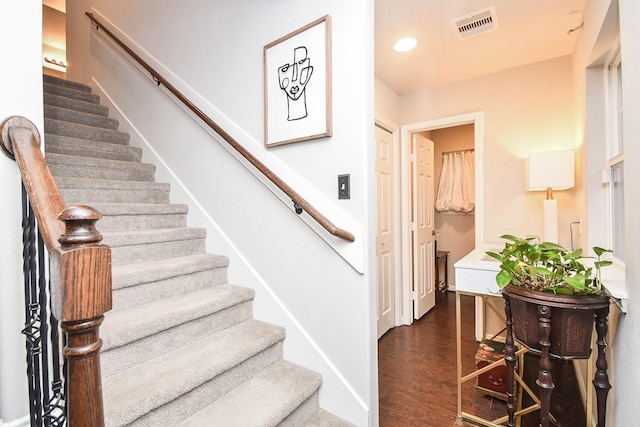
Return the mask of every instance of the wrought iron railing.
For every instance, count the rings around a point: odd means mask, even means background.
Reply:
[[[27,372],[31,426],[61,427],[66,425],[66,391],[64,385],[62,348],[65,344],[64,335],[59,334],[59,325],[51,310],[51,293],[48,277],[48,257],[27,192],[23,184],[22,191],[23,265],[25,304],[25,326],[22,332],[26,338]]]

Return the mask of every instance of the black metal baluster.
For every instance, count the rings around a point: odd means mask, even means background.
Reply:
[[[46,426],[61,427],[66,426],[66,385],[64,381],[64,366],[61,366],[61,348],[58,322],[51,313],[50,306],[51,301],[47,270],[47,255],[42,237],[39,232],[28,196],[23,186],[22,206],[23,214],[23,264],[25,299],[25,326],[22,332],[26,338],[27,369],[30,409],[30,425],[34,427]]]
[[[30,406],[30,414],[31,426],[37,427],[42,425],[42,408],[40,400],[40,392],[38,359],[40,350],[39,319],[35,272],[35,218],[32,212],[28,196],[23,185],[23,266],[25,293],[25,327],[21,332],[26,335],[27,369]]]

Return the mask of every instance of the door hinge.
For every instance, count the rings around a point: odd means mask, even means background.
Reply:
[[[416,231],[417,227],[416,222],[411,222],[411,231],[414,232]]]
[[[411,153],[410,156],[410,160],[411,162],[415,162],[416,158],[416,154],[415,153]]]
[[[417,300],[417,293],[414,289],[414,291],[412,291],[412,300]]]

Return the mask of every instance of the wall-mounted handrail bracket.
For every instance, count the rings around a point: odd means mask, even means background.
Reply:
[[[294,202],[293,201],[294,208],[296,213],[299,215],[303,213],[303,209],[298,203]]]

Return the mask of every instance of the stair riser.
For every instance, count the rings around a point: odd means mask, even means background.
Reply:
[[[72,99],[90,103],[99,104],[99,96],[94,94],[79,90],[68,88],[54,84],[44,83],[43,88],[43,92],[60,96]]]
[[[80,124],[86,126],[93,126],[106,129],[114,130],[118,130],[119,122],[115,119],[98,115],[89,114],[69,109],[62,108],[54,106],[44,105],[44,113],[46,118],[72,123]]]
[[[108,350],[101,353],[102,376],[106,378],[125,369],[152,359],[170,351],[175,350],[188,343],[195,337],[210,335],[251,318],[253,313],[252,300],[242,303],[190,322],[185,323],[157,334],[133,342],[126,345]]]
[[[164,215],[104,215],[102,219],[98,222],[98,229],[102,232],[132,230],[138,230],[171,228],[186,227],[186,214],[166,214]]]
[[[86,92],[91,92],[91,87],[87,85],[69,80],[64,79],[44,74],[43,77],[43,83],[55,85]]]
[[[154,282],[144,283],[120,289],[114,289],[113,294],[113,311],[122,310],[148,303],[175,296],[182,295],[195,291],[204,289],[226,283],[227,279],[227,268],[217,268],[157,281]],[[117,279],[114,277],[114,284]]]
[[[108,115],[108,107],[90,102],[84,102],[48,93],[44,93],[43,96],[44,104],[73,110],[107,117]]]
[[[133,181],[154,182],[155,170],[154,166],[145,167],[139,164],[135,164],[136,168],[126,168],[126,166],[121,168],[101,167],[94,165],[74,165],[54,163],[50,162],[49,167],[55,177],[79,177],[93,179],[120,180],[121,181]]]
[[[138,162],[141,160],[141,150],[133,147],[111,144],[100,143],[93,141],[89,141],[53,135],[45,135],[45,154],[54,154],[71,155],[81,157],[123,161]],[[117,147],[110,149],[109,145]],[[74,142],[79,140],[79,143]]]
[[[312,418],[315,413],[320,409],[319,400],[319,392],[317,391],[299,406],[288,416],[278,424],[278,427],[297,427],[307,425],[307,421]]]
[[[129,144],[129,134],[108,129],[97,128],[89,126],[80,125],[52,119],[45,118],[45,134],[50,134],[75,138],[109,143],[125,145]]]
[[[162,425],[167,426],[176,426],[183,420],[203,408],[211,402],[216,400],[226,393],[282,358],[282,342],[279,342],[230,370],[203,384],[199,387],[189,392],[136,420],[129,425],[133,427],[154,427]],[[111,426],[107,422],[107,427]]]
[[[205,252],[205,240],[201,239],[179,240],[175,241],[152,243],[127,246],[113,246],[109,242],[108,238],[105,238],[102,243],[111,246],[112,262],[115,265],[133,263],[156,259],[160,259],[178,256],[183,256]]]
[[[130,190],[122,189],[107,189],[103,188],[91,189],[84,188],[80,189],[63,189],[60,190],[67,205],[101,203],[170,203],[170,195],[168,191],[158,191],[140,190],[134,189]]]

